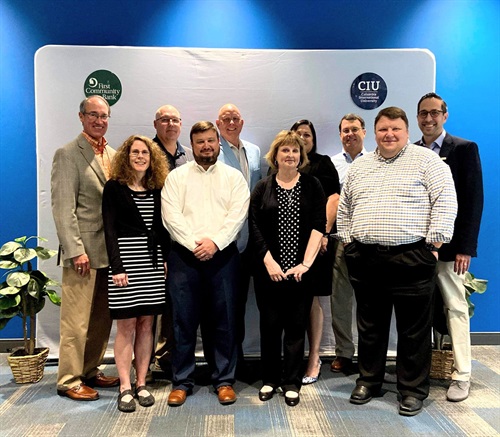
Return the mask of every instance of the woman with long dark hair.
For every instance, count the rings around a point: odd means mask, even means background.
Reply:
[[[317,154],[317,137],[313,123],[303,118],[295,123],[290,129],[297,133],[305,143],[305,147],[309,162],[301,171],[315,177],[320,181],[327,199],[326,208],[327,220],[320,253],[316,262],[319,268],[320,274],[315,277],[315,282],[313,287],[314,295],[308,327],[309,355],[308,363],[302,384],[316,383],[319,377],[322,363],[319,354],[323,328],[324,315],[319,296],[331,296],[332,290],[333,259],[334,254],[329,245],[329,234],[333,231],[337,210],[340,190],[340,186],[338,173],[329,156]]]

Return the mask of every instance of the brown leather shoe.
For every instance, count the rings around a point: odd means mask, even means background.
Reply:
[[[184,404],[189,393],[185,390],[180,389],[176,389],[171,391],[168,397],[168,405],[173,406],[179,406]]]
[[[58,389],[56,393],[60,396],[64,396],[77,401],[93,401],[99,399],[99,395],[97,391],[89,387],[82,383],[83,384],[64,390]]]
[[[221,404],[229,404],[234,403],[237,399],[236,393],[234,391],[232,387],[233,386],[222,386],[218,388],[218,399]]]
[[[119,386],[120,382],[119,378],[117,377],[111,377],[105,376],[103,372],[98,372],[95,377],[91,378],[86,381],[86,384],[91,387],[94,387],[107,388]]]
[[[352,360],[348,358],[339,356],[334,359],[334,360],[331,364],[331,371],[337,373],[342,372],[349,369],[352,365]]]

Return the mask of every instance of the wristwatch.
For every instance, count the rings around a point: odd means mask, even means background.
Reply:
[[[426,243],[425,247],[427,247],[425,248],[432,252],[438,252],[439,250],[440,249],[431,243]]]

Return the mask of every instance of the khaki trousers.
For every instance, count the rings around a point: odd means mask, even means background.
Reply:
[[[112,323],[109,312],[107,294],[107,268],[99,269],[91,269],[89,274],[84,279],[71,268],[63,267],[62,282],[62,295],[60,325],[60,339],[58,377],[57,385],[59,390],[65,390],[78,385],[84,380],[94,377],[98,371],[97,367],[102,362],[107,346]]]
[[[438,270],[437,281],[443,300],[446,311],[448,328],[450,334],[454,356],[454,361],[452,377],[453,380],[469,381],[471,374],[471,352],[470,325],[468,304],[465,296],[464,275],[457,275],[454,271],[454,262],[450,262],[438,261],[437,270]]]
[[[335,338],[335,356],[352,359],[355,352],[355,346],[353,341],[352,326],[352,321],[353,301],[354,291],[350,282],[346,264],[343,245],[337,240],[334,241],[336,245],[333,272],[332,292],[331,297],[332,327]]]

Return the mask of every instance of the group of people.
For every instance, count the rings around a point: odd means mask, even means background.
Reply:
[[[115,153],[105,140],[111,110],[105,99],[95,95],[81,102],[79,116],[84,132],[54,155],[51,181],[53,214],[60,243],[60,261],[63,269],[57,394],[76,400],[98,400],[96,387],[119,387],[118,409],[128,413],[156,402],[146,383],[151,358],[172,376],[168,405],[181,406],[193,391],[197,332],[201,328],[204,355],[211,372],[212,383],[221,404],[232,404],[238,399],[233,388],[237,366],[244,366],[245,308],[252,275],[259,314],[262,385],[257,396],[265,403],[281,390],[288,406],[299,404],[301,385],[317,382],[321,371],[320,346],[324,314],[319,297],[331,295],[332,321],[337,353],[330,370],[340,373],[351,368],[355,348],[351,333],[353,296],[357,303],[359,377],[349,402],[363,405],[379,394],[384,378],[391,316],[394,308],[398,333],[397,386],[401,396],[399,414],[411,416],[419,413],[429,390],[433,296],[437,283],[442,294],[455,356],[455,369],[447,396],[450,401],[464,400],[469,394],[471,361],[468,310],[463,282],[471,257],[475,256],[483,201],[480,159],[476,143],[448,135],[443,127],[448,115],[445,101],[432,92],[418,101],[417,120],[423,135],[419,142],[410,144],[406,112],[394,106],[380,110],[375,120],[376,151],[368,153],[364,147],[365,121],[357,114],[346,114],[338,124],[343,151],[331,158],[318,153],[314,124],[304,118],[276,136],[265,157],[270,169],[267,177],[261,178],[260,147],[239,138],[245,121],[233,103],[221,107],[215,125],[207,120],[193,124],[190,133],[190,149],[179,144],[182,122],[179,111],[171,105],[161,106],[154,115],[155,139],[132,134]],[[115,359],[119,377],[106,376],[98,369],[107,346],[112,320],[116,320]],[[309,341],[309,360],[303,374],[306,331]],[[134,385],[131,379],[132,362],[135,372]]]

